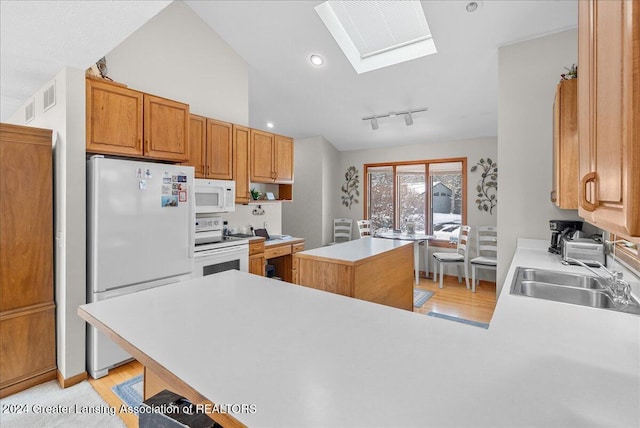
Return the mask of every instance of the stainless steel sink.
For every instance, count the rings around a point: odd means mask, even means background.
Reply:
[[[522,270],[522,279],[525,280],[543,283],[556,284],[591,289],[605,289],[606,285],[603,279],[591,276],[553,271],[528,268],[518,268]]]
[[[640,315],[640,303],[632,297],[632,302],[626,306],[614,301],[611,293],[606,287],[605,280],[592,276],[575,274],[539,269],[517,267],[510,292],[511,294],[520,295],[554,301],[635,314]]]
[[[537,298],[599,308],[605,308],[610,309],[615,307],[614,303],[607,293],[600,290],[596,290],[566,286],[560,286],[556,284],[552,284],[532,281],[521,281],[518,286],[515,294],[519,294]]]

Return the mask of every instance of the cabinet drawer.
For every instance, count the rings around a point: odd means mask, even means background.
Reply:
[[[259,241],[254,243],[250,241],[249,248],[249,256],[253,255],[263,253],[265,249],[264,241]]]
[[[294,244],[292,247],[292,253],[297,253],[295,252],[303,251],[304,249],[304,243],[297,243],[299,244]]]
[[[273,248],[269,248],[265,249],[265,258],[268,259],[274,258],[282,256],[291,254],[291,245],[286,245],[284,246],[280,246]]]

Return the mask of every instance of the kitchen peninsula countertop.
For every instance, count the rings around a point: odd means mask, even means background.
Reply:
[[[233,271],[226,272],[81,306],[78,313],[84,318],[101,324],[137,349],[135,357],[154,361],[215,403],[255,404],[255,412],[232,414],[238,420],[251,427],[268,426],[290,427],[415,426],[452,427],[575,427],[594,426],[637,427],[640,420],[640,317],[508,294],[516,265],[582,272],[579,267],[563,267],[555,257],[526,243],[516,251],[489,330]]]

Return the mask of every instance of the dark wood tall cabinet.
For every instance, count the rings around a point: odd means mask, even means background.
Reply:
[[[53,209],[52,132],[48,130],[4,124],[0,124],[0,398],[56,377],[55,328],[55,311],[53,277]]]

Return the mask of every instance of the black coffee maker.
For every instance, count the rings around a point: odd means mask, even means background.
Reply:
[[[550,220],[549,222],[550,230],[552,231],[551,240],[551,244],[548,250],[551,253],[557,254],[561,254],[561,250],[562,238],[563,237],[576,231],[582,231],[583,221],[559,220]]]

